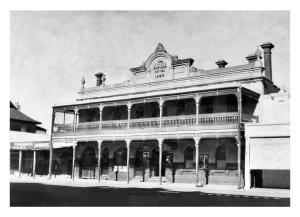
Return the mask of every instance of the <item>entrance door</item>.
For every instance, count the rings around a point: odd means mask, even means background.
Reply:
[[[96,178],[95,177],[95,173],[96,159],[95,152],[94,148],[90,147],[88,147],[84,152],[81,159],[81,178],[92,179]]]
[[[157,146],[152,152],[152,156],[150,161],[151,163],[151,175],[155,176],[159,176],[159,149]],[[163,152],[162,155],[162,166],[161,175],[164,176],[165,176],[166,164],[166,152]]]
[[[135,155],[134,168],[134,176],[137,176],[142,177],[143,175],[143,151],[142,147],[138,147],[140,148],[137,148]]]
[[[109,152],[108,148],[106,148],[102,151],[101,164],[101,175],[108,175],[109,161]]]

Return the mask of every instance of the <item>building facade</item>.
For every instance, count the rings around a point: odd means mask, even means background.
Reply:
[[[35,177],[35,175],[48,175],[49,162],[49,158],[50,136],[46,135],[46,131],[47,130],[37,125],[41,124],[41,122],[35,120],[20,111],[20,106],[16,106],[10,101],[10,175],[17,175],[21,177],[21,175],[31,176]]]
[[[102,179],[136,181],[179,182],[196,183],[200,185],[211,184],[223,184],[234,185],[240,188],[245,186],[245,153],[245,123],[259,123],[264,109],[259,102],[260,97],[269,94],[278,92],[279,88],[272,83],[272,73],[271,50],[274,46],[271,42],[260,45],[263,50],[263,60],[259,49],[253,54],[246,56],[247,64],[228,67],[226,60],[217,60],[217,69],[203,70],[194,67],[192,58],[181,59],[177,56],[169,54],[160,42],[155,50],[142,65],[130,69],[132,74],[131,79],[123,83],[111,85],[105,85],[106,78],[103,72],[96,74],[96,87],[85,88],[83,79],[79,96],[73,103],[53,106],[50,153],[49,176],[77,178]]]

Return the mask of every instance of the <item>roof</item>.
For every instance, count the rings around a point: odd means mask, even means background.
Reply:
[[[10,108],[10,119],[12,120],[16,120],[20,121],[33,123],[36,124],[41,124],[41,122],[39,122],[31,118],[20,111],[14,108]]]
[[[36,130],[40,130],[46,132],[47,130],[45,128],[38,126],[36,126]]]
[[[15,105],[10,101],[10,108],[12,108],[17,109]]]

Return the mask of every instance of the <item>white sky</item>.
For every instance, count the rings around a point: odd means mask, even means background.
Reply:
[[[225,59],[231,66],[243,64],[247,62],[244,57],[255,51],[257,45],[267,41],[272,42],[275,46],[272,57],[273,65],[273,80],[276,85],[290,88],[290,23],[289,12],[270,11],[250,12],[215,11],[171,12],[106,12],[100,11],[78,12],[56,12],[19,12],[11,12],[11,42],[10,98],[14,103],[18,101],[21,105],[21,111],[33,118],[43,123],[43,127],[50,129],[51,121],[52,106],[57,103],[75,101],[83,75],[86,79],[86,87],[96,86],[95,72],[105,72],[107,78],[106,83],[117,83],[126,80],[130,74],[129,68],[139,66],[154,50],[160,41],[171,55],[177,55],[181,58],[193,58],[195,66],[202,69],[216,68],[215,61],[219,59]]]

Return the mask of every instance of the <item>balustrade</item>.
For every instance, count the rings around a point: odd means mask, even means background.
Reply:
[[[218,125],[234,124],[238,123],[238,112],[231,112],[229,113],[222,113],[200,114],[198,116],[198,125]],[[78,123],[75,131],[96,130],[107,130],[128,129],[128,119],[124,120],[116,120],[102,121],[102,125],[100,128],[100,121]],[[197,126],[196,120],[197,116],[195,115],[182,115],[180,116],[172,116],[162,117],[162,128],[171,127]],[[129,128],[134,129],[156,128],[160,127],[160,117],[153,117],[155,118],[150,118],[130,119],[130,124]],[[71,124],[64,124],[60,125],[55,123],[54,128],[54,133],[58,133],[71,132],[74,130],[74,126]],[[243,114],[242,117],[243,121],[251,121],[251,116]]]
[[[165,127],[172,127],[187,126],[191,126],[196,125],[196,115],[182,115],[180,116],[173,116],[163,117],[162,120],[162,126]]]
[[[130,128],[141,128],[139,129],[148,128],[159,128],[160,124],[160,118],[158,117],[154,117],[156,118],[148,118],[132,119],[130,121]]]
[[[111,130],[118,129],[126,129],[128,125],[128,120],[111,120],[109,121],[102,121],[102,129],[113,129]]]
[[[76,130],[77,131],[92,130],[99,130],[99,121],[95,121],[91,122],[82,122],[78,123]]]
[[[223,124],[233,124],[238,123],[238,112],[232,112],[228,113],[219,113],[203,114],[199,114],[199,125],[206,125]]]
[[[56,133],[62,133],[74,131],[74,125],[72,124],[54,124],[53,128],[53,132]]]

